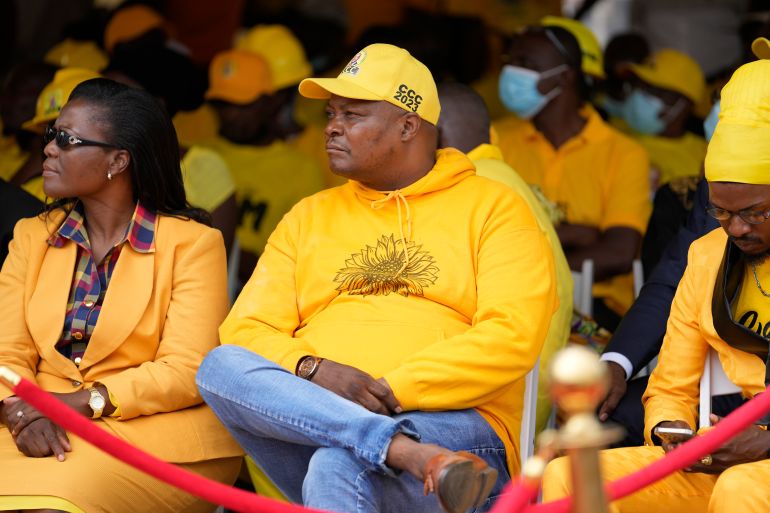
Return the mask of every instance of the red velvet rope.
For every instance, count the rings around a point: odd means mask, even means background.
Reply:
[[[538,482],[521,478],[516,481],[512,481],[506,485],[501,495],[497,500],[490,513],[520,512],[537,497],[540,487]]]
[[[19,384],[12,388],[15,393],[57,424],[114,457],[160,480],[214,504],[223,505],[229,509],[243,513],[326,513],[319,510],[312,510],[300,506],[277,501],[221,484],[163,461],[137,448],[102,429],[23,377]],[[647,467],[608,484],[606,490],[611,501],[621,498],[688,466],[702,457],[718,449],[728,440],[745,429],[770,410],[770,393],[762,393],[723,419],[710,431],[687,442]],[[514,484],[509,483],[503,496],[499,498],[491,513],[498,513],[522,511],[532,513],[567,513],[570,506],[570,498],[539,505],[526,506],[537,495],[538,487],[534,483],[521,480]]]
[[[12,389],[15,393],[57,424],[114,457],[160,480],[214,504],[225,506],[229,509],[243,513],[323,513],[319,510],[312,510],[296,505],[284,503],[221,484],[161,460],[141,450],[100,428],[93,422],[79,414],[51,395],[23,378],[20,383]]]
[[[631,494],[677,471],[684,469],[704,456],[711,453],[721,447],[730,439],[747,428],[770,410],[770,393],[764,392],[744,404],[722,420],[712,429],[679,446],[664,457],[650,465],[610,483],[606,487],[607,496],[613,501]],[[524,513],[567,513],[570,508],[571,498],[528,507]]]

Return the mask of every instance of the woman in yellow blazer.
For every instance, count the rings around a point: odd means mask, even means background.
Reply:
[[[198,395],[194,377],[201,360],[218,342],[217,329],[227,311],[225,251],[220,233],[204,225],[206,215],[188,206],[184,193],[176,137],[167,115],[149,94],[105,79],[94,79],[77,86],[53,127],[47,129],[43,173],[46,195],[57,199],[42,217],[20,220],[0,277],[0,362],[47,390],[107,430],[161,458],[222,482],[234,482],[243,454]],[[123,512],[150,511],[212,511],[212,506],[142,474],[66,433],[6,388],[0,387],[0,469],[0,510],[32,509]]]

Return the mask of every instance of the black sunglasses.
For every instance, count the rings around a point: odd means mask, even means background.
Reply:
[[[52,126],[48,126],[43,135],[43,141],[45,145],[49,144],[51,141],[55,141],[58,147],[64,149],[70,146],[96,146],[109,148],[113,148],[117,146],[107,143],[82,139],[81,139],[62,130],[58,130]]]

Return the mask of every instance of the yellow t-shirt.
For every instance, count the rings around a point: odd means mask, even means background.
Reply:
[[[235,185],[226,162],[213,150],[198,146],[193,146],[185,154],[181,162],[182,173],[187,200],[191,205],[205,210],[211,213],[235,192]]]
[[[320,169],[315,162],[287,144],[279,141],[267,146],[236,145],[219,137],[210,142],[210,148],[216,151],[227,163],[236,186],[236,196],[239,206],[240,217],[236,234],[242,248],[258,255],[262,253],[268,238],[281,219],[299,200],[324,188]]]
[[[551,320],[546,340],[540,355],[540,366],[537,413],[537,430],[540,431],[545,428],[550,415],[551,403],[547,385],[549,364],[552,356],[565,346],[570,334],[573,305],[573,288],[571,272],[557,235],[549,217],[528,185],[513,169],[502,160],[502,153],[498,147],[490,144],[482,144],[467,154],[476,167],[476,175],[505,184],[519,194],[527,203],[547,241],[554,259],[554,267],[556,279],[556,289],[559,305]]]
[[[206,142],[216,138],[219,130],[219,120],[217,114],[209,104],[205,103],[197,109],[192,111],[178,111],[173,118],[173,123],[176,130],[178,139],[181,146],[188,147]]]
[[[758,280],[764,291],[770,294],[770,261],[766,261],[756,267],[756,280],[750,265],[746,265],[743,279],[737,300],[732,307],[735,321],[770,341],[770,298],[763,295],[756,283]]]
[[[581,112],[588,118],[584,129],[557,149],[529,122],[509,118],[494,125],[504,159],[528,184],[539,186],[546,197],[564,210],[567,222],[596,227],[602,231],[612,227],[627,227],[644,234],[651,209],[647,154],[642,147],[606,124],[592,108],[587,107]],[[608,305],[619,313],[624,313],[633,301],[633,279],[631,273],[594,284],[594,296],[603,298]]]

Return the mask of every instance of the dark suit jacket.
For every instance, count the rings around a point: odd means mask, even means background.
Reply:
[[[8,245],[12,237],[14,227],[17,221],[22,218],[35,216],[41,212],[43,208],[43,203],[19,187],[8,183],[0,179],[0,267],[8,254]]]
[[[719,226],[718,222],[707,214],[705,210],[708,204],[708,188],[706,180],[701,180],[697,189],[693,206],[685,226],[681,227],[676,236],[667,246],[660,261],[646,281],[638,297],[621,322],[605,351],[621,353],[631,361],[634,375],[645,366],[659,353],[664,335],[672,301],[677,287],[686,267],[688,251],[692,242]]]

